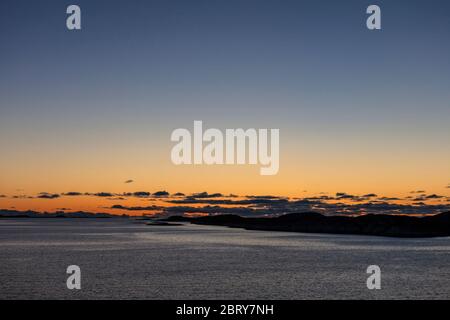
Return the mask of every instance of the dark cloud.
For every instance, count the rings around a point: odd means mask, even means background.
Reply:
[[[153,206],[134,206],[132,207],[120,205],[114,205],[110,208],[113,209],[119,209],[133,211],[149,211],[162,210],[166,207],[151,205]]]
[[[439,199],[443,198],[443,196],[434,194],[429,195],[425,196],[426,199]]]
[[[357,196],[348,194],[343,194],[345,195],[338,196],[335,198],[339,200],[344,199],[354,199],[358,198]]]
[[[184,193],[178,192],[176,193],[171,196],[178,197],[183,197],[186,195]]]
[[[196,198],[189,196],[182,199],[167,200],[168,203],[177,204],[199,204],[222,205],[243,205],[254,206],[273,205],[271,206],[278,205],[288,203],[288,199],[284,199],[274,198],[275,199],[267,198],[252,198],[239,200],[225,199],[211,199],[211,197]]]
[[[264,214],[265,212],[245,207],[226,208],[219,206],[205,206],[201,207],[179,206],[166,207],[158,206],[147,206],[143,207],[139,206],[135,206],[131,207],[119,205],[111,206],[111,209],[118,209],[132,211],[157,211],[158,214],[167,216],[174,215],[190,214],[195,213],[216,215],[217,214],[235,214],[245,216],[247,215]]]
[[[399,198],[395,197],[382,197],[378,198],[378,200],[385,201],[393,201],[400,200]]]
[[[99,197],[113,197],[114,195],[114,194],[107,192],[97,192],[99,193],[95,193],[92,195]]]
[[[360,210],[365,213],[384,214],[382,213],[393,214],[434,214],[442,212],[448,210],[449,208],[448,206],[436,205],[417,204],[413,205],[395,204],[387,203],[379,203],[375,204],[371,203],[362,204],[350,209],[354,211],[356,210]]]
[[[170,195],[169,192],[165,191],[158,191],[154,193],[153,192],[153,196],[158,197],[166,197]]]
[[[253,195],[247,195],[246,198],[255,199],[279,199],[284,198],[282,199],[286,198],[284,197],[269,195],[257,196]]]
[[[0,193],[0,198],[6,198],[8,196],[1,194]]]
[[[58,194],[52,194],[45,192],[41,192],[37,197],[37,198],[42,199],[53,199],[58,198],[61,196]]]
[[[202,192],[200,193],[195,193],[190,196],[193,198],[213,198],[222,197],[224,196],[220,193],[217,193],[209,194],[206,192]]]
[[[297,200],[301,200],[301,199],[310,201],[314,201],[321,200],[319,201],[330,200],[335,200],[335,198],[333,197],[328,196],[324,195],[320,196],[311,197],[301,198],[296,198]]]
[[[14,199],[33,199],[34,197],[26,195],[15,195],[11,197]]]
[[[431,204],[434,199],[445,199],[450,200],[450,198],[435,194],[426,195],[419,191],[413,191],[414,195],[408,196],[409,204],[403,203],[399,204],[390,202],[396,200],[408,200],[405,198],[401,199],[394,197],[378,197],[374,192],[362,195],[354,195],[343,192],[339,192],[334,195],[323,195],[308,197],[290,198],[272,195],[249,195],[242,197],[233,194],[225,195],[221,193],[214,193],[202,192],[186,195],[180,192],[171,195],[166,191],[159,191],[152,194],[146,191],[140,191],[118,194],[106,192],[86,193],[72,191],[64,193],[60,196],[80,196],[85,195],[101,197],[111,200],[125,200],[129,197],[145,198],[146,206],[128,206],[122,203],[111,206],[110,209],[131,211],[135,211],[143,214],[148,213],[166,216],[171,215],[194,214],[236,214],[244,216],[277,216],[282,214],[311,211],[319,212],[326,215],[385,214],[433,214],[450,210],[449,203],[443,201],[438,204]],[[55,199],[61,195],[42,192],[36,197],[42,199]],[[33,198],[25,195],[18,195],[13,198]],[[162,206],[158,205],[161,200],[168,204]],[[149,201],[155,201],[155,205],[150,205]]]
[[[369,194],[364,196],[360,196],[348,194],[343,192],[337,192],[336,195],[335,200],[351,200],[356,202],[359,201],[365,201],[372,197],[376,197],[376,195],[374,194]]]
[[[142,197],[140,198],[145,197],[143,198],[148,197],[152,194],[150,192],[142,191],[136,191],[138,192],[133,192],[133,194],[132,195],[136,197]]]
[[[131,180],[127,180],[123,183],[127,184],[132,183],[135,181],[133,180],[129,179]]]
[[[319,201],[300,200],[280,202],[276,199],[272,203],[261,206],[247,206],[225,207],[217,203],[220,201],[226,201],[226,199],[198,199],[194,204],[209,202],[212,204],[199,207],[195,207],[186,205],[165,207],[163,206],[137,206],[129,207],[120,205],[116,205],[111,208],[133,211],[150,211],[164,216],[200,213],[201,214],[235,214],[245,216],[276,216],[287,213],[314,211],[326,214],[341,214],[343,215],[356,214],[433,214],[448,211],[449,205],[427,205],[423,203],[413,205],[395,204],[380,201],[358,204],[330,203]],[[251,199],[246,199],[242,201],[248,201]]]
[[[423,201],[433,199],[439,199],[444,198],[444,196],[433,194],[429,195],[421,195],[415,198],[413,201]]]
[[[71,192],[64,193],[61,195],[68,196],[80,196],[83,194],[79,192],[75,192],[73,191]]]

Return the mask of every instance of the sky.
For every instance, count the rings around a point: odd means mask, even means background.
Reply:
[[[450,177],[450,25],[448,1],[361,1],[198,0],[124,1],[41,1],[5,0],[0,3],[0,194],[0,209],[118,211],[111,209],[111,197],[117,205],[132,207],[150,199],[124,195],[138,191],[194,194],[204,192],[248,196],[274,195],[292,199],[345,193],[356,197],[374,193],[380,198],[389,197],[409,201],[412,191],[422,191],[423,200],[448,204]],[[259,165],[175,166],[170,159],[172,131],[177,128],[192,129],[194,120],[202,120],[205,128],[280,128],[280,170],[276,176],[260,176]],[[66,27],[66,7],[71,4],[80,5],[82,30],[69,31]],[[373,3],[381,7],[382,30],[368,30],[366,8]],[[63,196],[69,192],[80,192],[82,196]],[[94,196],[102,192],[111,193],[110,197]]]

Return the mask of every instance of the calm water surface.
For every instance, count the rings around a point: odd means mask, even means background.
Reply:
[[[378,237],[251,231],[210,226],[149,226],[124,219],[2,219],[0,223],[0,299],[234,299],[383,299],[411,299],[450,299],[450,238],[418,239],[397,239]],[[373,263],[382,268],[382,290],[368,290],[366,286],[366,267]],[[68,290],[66,286],[66,267],[73,264],[80,266],[82,273],[82,290]]]

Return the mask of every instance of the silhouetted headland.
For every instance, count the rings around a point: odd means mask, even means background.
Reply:
[[[450,236],[450,212],[443,213],[431,216],[419,217],[380,214],[380,215],[369,214],[354,217],[344,216],[327,216],[314,212],[305,212],[303,213],[293,213],[271,218],[246,218],[236,215],[222,215],[199,217],[172,216],[166,219],[166,221],[177,222],[189,222],[194,224],[223,226],[253,230],[278,231],[313,233],[348,234],[381,236],[396,237],[433,237]]]
[[[173,223],[165,221],[153,221],[151,222],[147,222],[146,225],[155,226],[180,226],[184,224],[179,223]]]
[[[44,213],[28,210],[30,211],[18,211],[14,210],[0,209],[0,218],[108,218],[119,217],[121,216],[104,213],[95,213],[79,211],[77,212],[66,212],[62,211],[52,212],[44,212]]]

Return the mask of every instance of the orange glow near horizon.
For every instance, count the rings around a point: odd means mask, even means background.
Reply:
[[[148,142],[152,149],[142,147],[143,143],[130,142],[120,154],[116,145],[105,144],[95,149],[93,145],[85,145],[66,149],[62,152],[45,144],[28,144],[9,147],[11,156],[0,159],[0,196],[0,209],[47,211],[78,211],[122,213],[140,215],[148,212],[110,209],[111,205],[141,206],[157,203],[162,206],[171,205],[159,199],[153,200],[130,197],[113,200],[92,196],[74,197],[64,196],[54,199],[36,199],[39,193],[61,194],[72,191],[93,193],[106,192],[121,194],[128,192],[166,190],[172,194],[179,192],[189,194],[206,191],[210,193],[235,194],[240,196],[257,195],[271,195],[292,198],[302,198],[341,192],[358,195],[374,193],[381,197],[398,197],[407,202],[411,191],[424,191],[427,195],[436,194],[444,198],[426,201],[448,204],[450,192],[448,177],[450,178],[449,151],[444,150],[426,155],[419,149],[400,149],[386,147],[381,154],[375,146],[361,146],[340,150],[333,141],[325,142],[319,147],[313,142],[300,144],[297,140],[282,140],[279,173],[273,176],[259,176],[259,165],[199,165],[173,165],[170,160],[170,143],[164,138],[162,142]],[[133,183],[124,183],[131,178]]]

